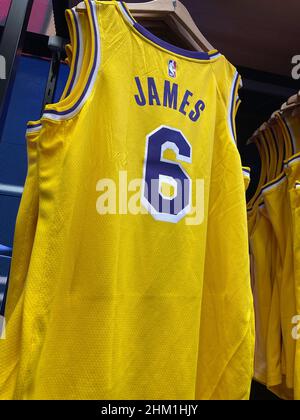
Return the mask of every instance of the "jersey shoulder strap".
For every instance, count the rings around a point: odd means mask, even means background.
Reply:
[[[235,119],[240,102],[238,91],[242,84],[241,77],[234,66],[222,55],[219,59],[211,62],[211,64],[216,80],[216,84],[218,92],[218,97],[220,102],[219,106],[223,107],[232,140],[236,143],[236,128]]]

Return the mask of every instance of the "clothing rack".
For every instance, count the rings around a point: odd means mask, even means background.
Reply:
[[[0,57],[4,57],[6,78],[0,80],[0,143],[5,122],[13,84],[14,84],[18,58],[24,50],[28,53],[33,46],[33,50],[45,51],[44,40],[48,37],[38,34],[31,34],[27,32],[28,24],[34,0],[12,0],[5,26],[0,39]],[[43,107],[47,103],[52,102],[54,96],[59,70],[61,60],[64,54],[65,39],[68,39],[68,29],[64,14],[66,9],[73,6],[76,1],[72,0],[53,0],[53,12],[57,36],[48,38],[48,44],[52,57]],[[37,48],[34,41],[33,43],[34,38],[39,38],[41,45]],[[25,36],[30,38],[30,42],[25,43]]]
[[[33,3],[33,0],[12,0],[6,23],[0,42],[0,56],[4,57],[6,70],[5,68],[6,78],[4,79],[0,79],[0,142],[2,135],[3,129],[7,113],[9,101],[16,72],[17,60],[22,50],[26,31],[28,24]]]
[[[4,294],[3,295],[3,297],[0,301],[0,316],[4,317],[4,309],[6,301],[7,293],[7,286],[8,284],[9,272],[7,276],[7,281],[3,283],[3,279],[5,279],[5,277],[0,277],[0,295]],[[0,260],[3,259],[8,260],[10,265],[10,261],[12,256],[12,248],[5,246],[0,244]],[[1,318],[0,321],[0,337],[1,335],[1,331],[2,327],[1,322]]]
[[[66,43],[69,36],[68,31],[67,23],[65,17],[65,11],[71,6],[69,0],[52,0],[53,8],[54,20],[56,32],[56,36],[49,37],[48,46],[52,54],[51,62],[50,67],[46,89],[42,108],[41,113],[47,104],[53,103],[55,93],[58,79],[60,66]]]
[[[248,140],[248,144],[251,144],[258,133],[264,131],[268,126],[272,124],[273,120],[277,117],[274,116],[278,113],[282,113],[283,114],[289,110],[295,110],[300,107],[300,91],[296,91],[291,95],[289,95],[289,98],[283,103],[281,107],[270,116],[269,120],[265,122],[254,132],[252,137]]]

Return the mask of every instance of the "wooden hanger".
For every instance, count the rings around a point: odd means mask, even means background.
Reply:
[[[265,130],[268,125],[270,125],[274,124],[278,117],[278,114],[283,114],[283,113],[291,111],[292,113],[292,117],[299,117],[300,115],[300,90],[298,93],[292,96],[281,106],[280,110],[274,112],[271,116],[267,123],[263,123],[258,130],[255,131],[255,132],[246,143],[247,145],[252,144],[257,137],[261,131]]]
[[[137,20],[141,19],[158,20],[156,19],[164,20],[169,27],[174,30],[188,43],[190,47],[197,51],[204,51],[206,52],[214,49],[212,45],[211,45],[200,31],[185,6],[178,0],[152,0],[152,1],[141,3],[125,3],[130,11]],[[80,2],[77,7],[78,10],[85,10],[86,7],[84,2]]]
[[[259,137],[259,130],[256,130],[251,137],[250,137],[246,143],[246,145],[250,145],[254,143],[255,143],[255,142]]]
[[[298,106],[295,107],[292,112],[292,117],[300,117],[300,104],[299,102]]]
[[[282,111],[284,111],[292,109],[299,106],[300,104],[300,90],[298,93],[292,96],[282,105],[281,110]]]
[[[268,124],[264,122],[254,133],[248,140],[246,144],[247,145],[249,145],[253,143],[260,137],[260,133],[268,128]]]
[[[298,93],[290,97],[287,102],[288,105],[291,105],[295,103],[299,102],[300,96],[299,97],[300,93],[300,90]]]

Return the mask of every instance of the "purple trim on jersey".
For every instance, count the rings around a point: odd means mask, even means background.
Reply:
[[[280,182],[287,177],[286,176],[284,173],[280,178],[269,183],[265,186],[262,188],[262,192],[266,192],[264,191],[266,190]]]
[[[81,47],[80,43],[79,28],[78,20],[78,16],[72,8],[71,11],[71,12],[74,18],[76,31],[77,45],[76,53],[75,64],[72,79],[67,92],[66,96],[68,96],[72,90],[74,86],[75,79],[77,74],[77,69],[79,57],[79,52]]]
[[[170,51],[170,52],[190,58],[205,60],[209,60],[215,56],[219,54],[219,52],[216,52],[210,55],[206,52],[191,51],[180,48],[173,45],[157,37],[133,19],[123,1],[120,1],[121,6],[131,21],[135,29],[142,34],[142,35],[161,47]]]
[[[27,126],[28,129],[42,127],[42,124],[39,122],[40,123],[36,123],[32,124],[28,123]]]
[[[99,49],[98,36],[96,26],[97,24],[95,14],[95,9],[94,9],[92,0],[89,0],[89,4],[91,9],[93,25],[94,27],[94,37],[96,42],[93,66],[87,83],[84,90],[76,104],[71,108],[65,111],[60,111],[52,110],[50,109],[45,111],[45,114],[60,115],[67,115],[73,112],[77,108],[84,98],[89,88],[96,69]]]
[[[242,168],[244,169],[242,169],[243,171],[244,172],[250,175],[250,173],[251,173],[249,169]]]
[[[205,52],[191,51],[180,48],[168,43],[168,42],[164,41],[157,37],[137,22],[134,22],[133,25],[135,29],[139,32],[145,37],[161,47],[173,53],[184,56],[190,58],[198,59],[203,60],[210,60],[210,56],[209,54]]]
[[[231,104],[230,112],[231,118],[230,116],[231,124],[231,128],[233,136],[234,136],[235,132],[234,127],[234,122],[235,118],[234,113],[234,106],[236,102],[235,99],[235,95],[237,84],[239,80],[239,76],[237,72],[235,76],[237,78],[235,79],[232,93]],[[233,139],[236,141],[236,138]]]
[[[300,155],[298,155],[294,157],[289,160],[288,160],[286,165],[290,165],[289,164],[294,162],[295,161],[299,160],[300,159]]]

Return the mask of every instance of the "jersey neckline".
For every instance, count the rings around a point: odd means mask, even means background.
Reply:
[[[206,52],[193,51],[180,48],[165,41],[161,39],[149,31],[143,26],[136,21],[128,9],[125,2],[121,1],[117,1],[118,8],[119,8],[124,19],[138,32],[141,37],[145,38],[150,41],[157,46],[167,51],[167,52],[175,54],[183,58],[188,58],[198,60],[206,60],[206,61],[217,58],[221,55],[216,49]]]

